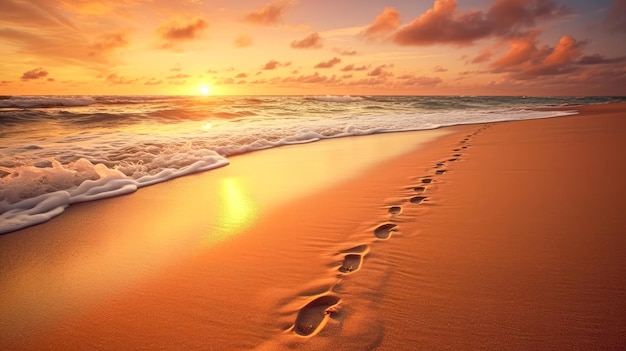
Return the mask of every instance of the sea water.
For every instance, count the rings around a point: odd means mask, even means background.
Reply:
[[[314,142],[324,139],[392,132],[424,130],[454,125],[532,119],[572,115],[575,111],[554,111],[541,108],[622,101],[626,99],[611,97],[525,97],[299,96],[190,97],[186,96],[0,96],[0,234],[9,232],[42,222],[62,213],[67,206],[73,203],[96,200],[134,192],[139,188],[195,172],[206,171],[228,165],[231,156],[285,145]]]

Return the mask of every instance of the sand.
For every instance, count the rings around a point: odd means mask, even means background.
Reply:
[[[128,196],[73,206],[63,215],[42,225],[0,236],[0,312],[0,349],[67,349],[332,350],[451,350],[618,349],[626,344],[626,221],[624,210],[626,167],[622,161],[626,143],[626,104],[581,107],[579,116],[448,128],[433,133],[418,132],[350,138],[265,151],[236,160],[228,167],[146,188]]]

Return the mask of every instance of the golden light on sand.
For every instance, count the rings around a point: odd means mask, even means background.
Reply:
[[[228,177],[223,180],[219,195],[220,196],[221,210],[217,217],[217,231],[212,234],[212,240],[222,241],[234,234],[238,233],[251,226],[254,221],[258,218],[258,212],[257,205],[249,195],[239,178]]]

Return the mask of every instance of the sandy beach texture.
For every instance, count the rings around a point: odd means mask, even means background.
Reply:
[[[626,104],[582,106],[578,116],[447,128],[440,130],[345,138],[239,156],[228,167],[146,188],[132,195],[72,206],[61,216],[41,225],[0,236],[0,349],[53,350],[87,349],[308,350],[616,350],[626,346],[626,166],[622,160],[626,145]]]

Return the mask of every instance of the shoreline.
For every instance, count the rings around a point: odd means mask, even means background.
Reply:
[[[221,205],[244,218],[233,225],[237,234],[216,243],[204,242],[195,234],[205,229],[201,221],[188,223],[184,211],[207,216],[195,207],[182,209],[166,202],[181,192],[190,201],[199,194],[197,185],[175,185],[175,179],[145,198],[153,204],[149,211],[121,204],[131,197],[111,199],[110,211],[127,219],[108,228],[133,227],[133,216],[156,222],[169,211],[177,214],[176,231],[195,235],[157,238],[164,246],[152,250],[178,259],[139,268],[140,275],[128,274],[127,267],[143,262],[135,254],[157,239],[145,234],[123,244],[80,236],[94,231],[94,222],[107,220],[100,216],[79,222],[68,221],[59,229],[72,232],[83,244],[65,252],[62,233],[35,240],[59,250],[57,270],[49,278],[68,277],[80,270],[94,279],[83,281],[67,280],[58,283],[76,288],[66,299],[88,292],[97,298],[71,310],[58,303],[59,312],[50,325],[33,325],[29,342],[11,334],[1,345],[31,349],[46,345],[56,350],[81,345],[111,349],[172,345],[201,348],[208,344],[219,349],[350,348],[379,347],[382,351],[416,345],[434,349],[474,349],[478,347],[519,349],[579,346],[573,342],[612,347],[624,341],[626,322],[617,314],[624,306],[626,271],[626,257],[617,249],[626,247],[615,231],[626,229],[614,202],[626,193],[618,178],[625,166],[615,164],[622,146],[624,104],[583,108],[578,116],[445,128],[448,133],[422,147],[359,170],[360,175],[278,204],[246,226],[246,200]],[[123,286],[110,286],[97,277],[101,270],[122,274]],[[604,245],[585,235],[603,217]],[[116,267],[102,267],[101,263],[119,256],[120,250],[130,252]],[[15,274],[27,292],[30,260],[24,261],[24,274]],[[100,212],[98,203],[84,203],[71,212]],[[324,309],[333,308],[321,322],[315,322],[313,304]],[[349,158],[360,149],[351,149],[334,161]],[[146,234],[159,233],[159,225],[153,223]],[[516,234],[510,243],[501,239],[507,232]],[[582,200],[593,200],[594,207],[584,208]],[[92,257],[113,255],[96,264]],[[238,191],[231,191],[225,199],[238,198]],[[293,335],[294,327],[307,336]],[[557,245],[566,246],[562,250],[550,251]],[[582,264],[572,264],[574,258],[581,258]],[[582,291],[570,290],[581,283]],[[550,305],[565,300],[563,307]],[[29,234],[42,236],[40,229]],[[548,267],[545,272],[532,265]],[[558,174],[571,169],[567,177]]]

